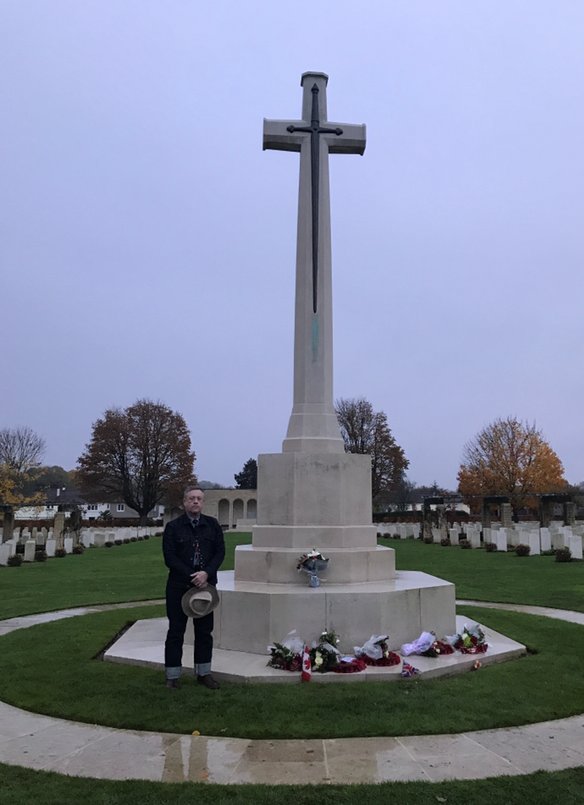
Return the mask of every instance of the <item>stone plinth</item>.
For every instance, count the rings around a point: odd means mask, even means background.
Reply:
[[[340,453],[290,453],[266,454],[258,456],[258,489],[261,493],[258,499],[257,526],[253,530],[255,545],[255,533],[268,526],[322,526],[326,528],[340,526],[368,526],[371,532],[352,544],[359,546],[369,547],[375,544],[376,531],[371,522],[371,456]],[[302,545],[297,542],[281,547],[314,547],[309,543]]]
[[[393,549],[379,546],[368,549],[326,549],[325,554],[330,561],[326,570],[318,574],[332,584],[346,584],[389,580],[395,576],[395,554]],[[235,576],[238,582],[253,582],[297,585],[307,578],[306,574],[299,575],[296,566],[300,551],[287,549],[269,548],[258,548],[246,545],[236,547],[235,562]],[[314,543],[324,550],[322,541]]]
[[[388,634],[390,646],[394,649],[420,635],[422,631],[433,631],[441,637],[455,633],[455,589],[453,584],[421,572],[413,571],[397,571],[392,580],[358,584],[341,585],[324,582],[317,588],[308,588],[308,577],[296,585],[237,582],[233,573],[222,573],[220,606],[215,615],[214,644],[217,648],[266,655],[266,646],[275,641],[281,642],[292,629],[297,629],[300,635],[309,645],[326,629],[335,629],[341,637],[340,651],[352,653],[354,645],[361,645],[373,634]]]
[[[340,453],[290,453],[260,455],[258,461],[258,504],[257,523],[252,529],[252,546],[238,546],[235,557],[235,579],[242,582],[285,584],[299,584],[296,562],[302,554],[316,548],[331,560],[324,575],[331,584],[358,583],[393,579],[395,571],[394,550],[377,546],[376,529],[371,523],[371,461],[369,456]]]

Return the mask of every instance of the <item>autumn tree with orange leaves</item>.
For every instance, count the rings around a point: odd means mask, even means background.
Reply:
[[[515,495],[510,500],[515,511],[524,506],[531,508],[536,506],[536,500],[529,494],[564,491],[566,484],[562,462],[533,423],[523,422],[513,416],[506,419],[499,419],[487,426],[465,445],[458,477],[458,491],[463,495]]]

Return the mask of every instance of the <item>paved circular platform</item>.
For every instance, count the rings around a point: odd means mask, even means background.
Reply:
[[[166,782],[201,781],[222,784],[252,783],[281,784],[372,783],[402,781],[436,781],[526,774],[540,770],[552,771],[584,765],[584,715],[520,727],[447,735],[311,740],[254,740],[121,730],[67,721],[28,712],[0,702],[0,762],[31,768],[87,777],[114,779],[141,779]],[[0,635],[36,624],[110,609],[164,603],[153,601],[72,609],[0,621]],[[584,625],[584,613],[530,606],[457,601],[461,604],[509,610],[559,619]]]

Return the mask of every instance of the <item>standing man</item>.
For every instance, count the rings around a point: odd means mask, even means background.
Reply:
[[[184,594],[193,587],[204,589],[208,584],[217,585],[217,572],[225,556],[225,550],[223,532],[217,520],[201,513],[204,501],[204,493],[198,486],[191,486],[185,490],[183,502],[185,513],[167,524],[163,536],[163,551],[165,563],[170,570],[166,588],[166,607],[169,624],[165,645],[165,660],[166,688],[178,690],[181,672],[184,635],[188,618],[182,608],[181,601]],[[213,615],[212,611],[202,617],[194,619],[194,669],[198,682],[212,690],[219,689],[219,684],[211,675]]]

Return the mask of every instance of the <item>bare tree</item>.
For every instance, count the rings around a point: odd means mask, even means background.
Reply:
[[[335,404],[336,411],[346,452],[371,455],[372,464],[372,494],[375,499],[380,493],[394,489],[400,481],[403,473],[409,465],[403,450],[396,442],[387,423],[387,418],[385,412],[374,412],[371,403],[364,398],[348,399],[339,398]]]
[[[110,409],[94,423],[92,437],[83,454],[78,460],[77,480],[80,488],[93,503],[119,499],[138,512],[142,523],[146,523],[148,513],[160,502],[170,504],[180,502],[185,487],[195,480],[193,468],[195,456],[191,449],[190,435],[184,418],[160,402],[144,399],[123,410],[118,408]]]
[[[42,457],[46,448],[45,440],[39,436],[28,426],[21,426],[14,428],[0,428],[0,464],[5,464],[13,471],[19,473],[26,473],[40,466]]]

